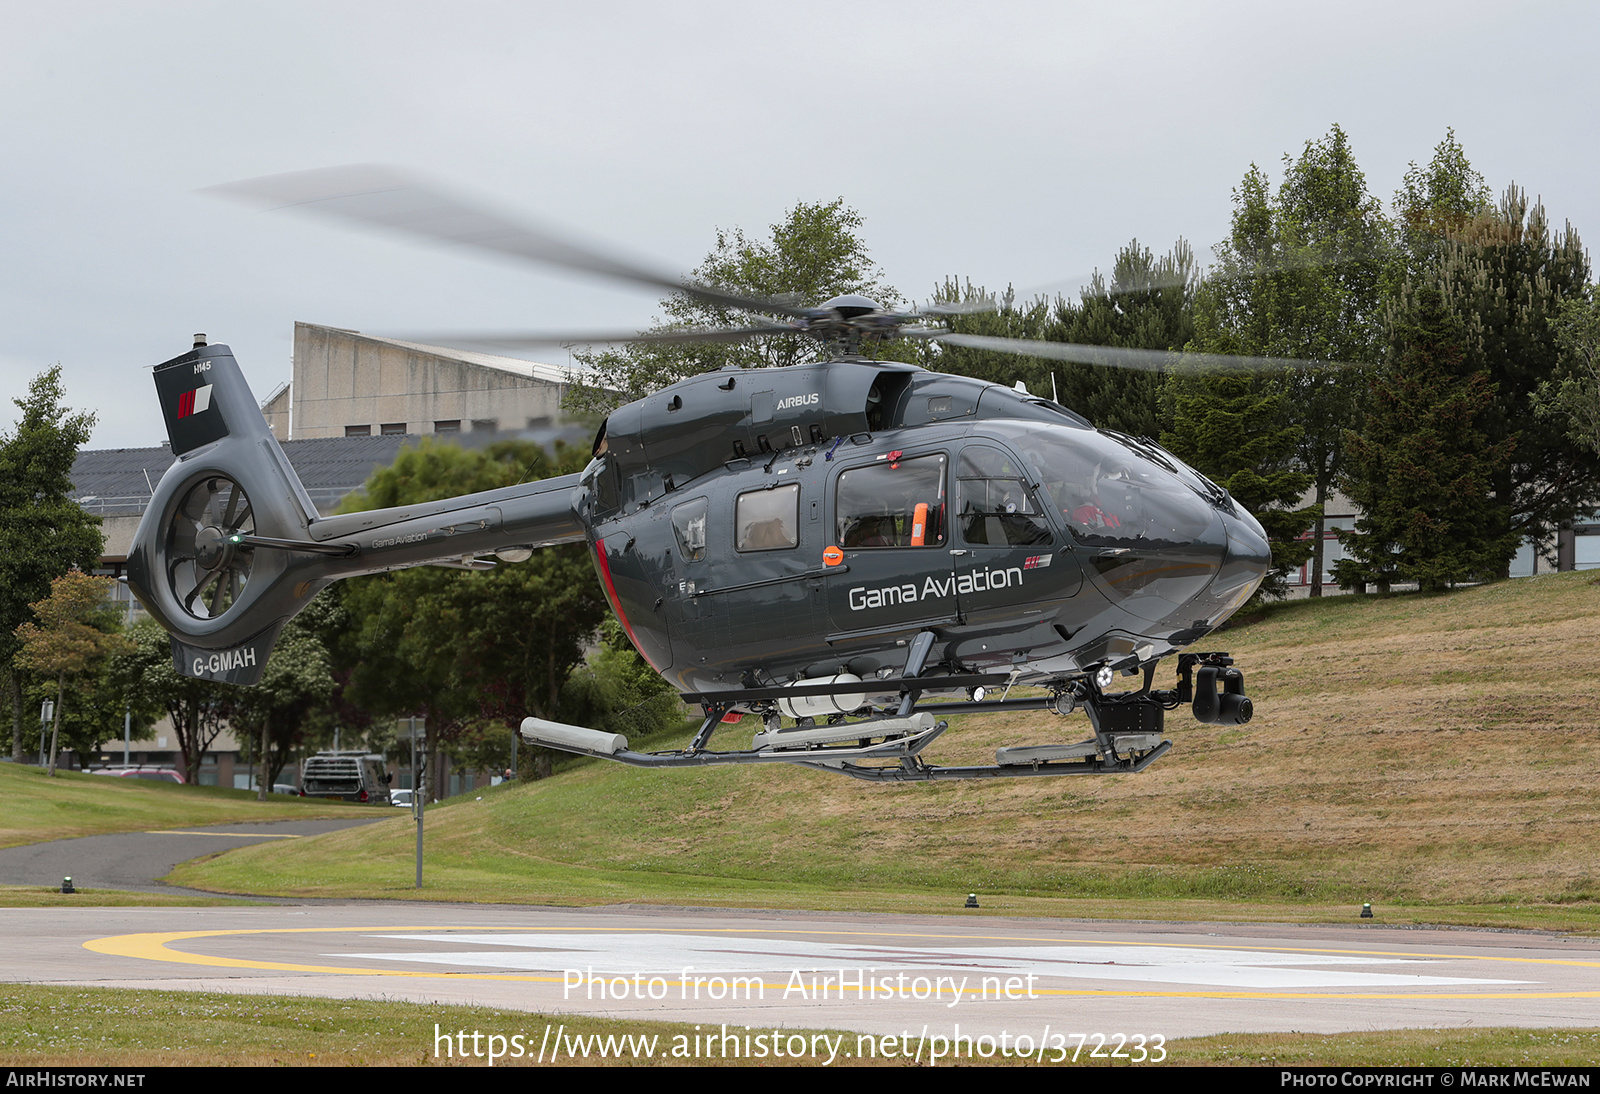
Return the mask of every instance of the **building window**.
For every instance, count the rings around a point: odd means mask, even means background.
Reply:
[[[471,428],[472,432],[487,432],[492,433],[497,431],[498,427],[498,419],[473,419],[471,422]]]
[[[344,436],[349,437],[370,436],[373,428],[369,425],[346,425]]]
[[[457,420],[446,420],[434,421],[434,433],[457,433],[461,432],[461,422],[458,418]]]
[[[402,422],[396,423],[385,423],[380,426],[380,434],[385,436],[402,435],[406,435],[406,423]]]

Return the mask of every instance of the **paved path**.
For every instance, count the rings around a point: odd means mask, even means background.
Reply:
[[[78,889],[103,888],[150,892],[180,893],[191,892],[159,882],[179,863],[227,849],[265,841],[297,838],[390,818],[397,810],[382,812],[374,808],[374,816],[352,819],[252,822],[83,837],[0,849],[0,884],[56,887],[69,875]]]
[[[1120,1034],[1129,1044],[1231,1031],[1338,1031],[1439,1026],[1600,1026],[1600,941],[1526,932],[1401,930],[1374,925],[1311,927],[1006,919],[977,914],[943,917],[634,908],[583,909],[386,902],[279,901],[272,907],[0,909],[0,924],[12,940],[0,977],[13,981],[482,1004],[511,1011],[663,1018],[746,1031],[833,1026],[876,1036],[879,1051],[979,1035],[1055,1049]],[[85,838],[0,850],[0,884],[56,885],[68,873],[80,887],[179,892],[154,880],[188,858],[267,839],[293,838],[383,818],[242,824]],[[502,1036],[521,1034],[526,1045],[546,1034],[508,1017]],[[418,1037],[437,1048],[431,1028]]]
[[[29,943],[10,947],[2,976],[21,981],[470,1003],[517,1011],[667,1018],[719,1028],[838,1027],[875,1034],[1029,1036],[1035,1041],[1065,1033],[1175,1037],[1248,1030],[1338,1031],[1438,1026],[1600,1026],[1600,942],[1529,933],[1107,922],[630,908],[586,909],[375,902],[320,903],[293,907],[14,909],[0,911],[7,936]],[[533,1034],[508,1017],[505,1033]]]

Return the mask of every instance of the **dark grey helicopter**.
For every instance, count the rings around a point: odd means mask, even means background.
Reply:
[[[658,286],[778,319],[731,331],[496,337],[494,343],[732,340],[783,333],[818,337],[832,346],[832,359],[777,369],[726,369],[684,380],[608,415],[583,473],[420,505],[321,518],[281,452],[226,345],[200,345],[154,369],[175,460],[159,484],[130,551],[127,581],[145,607],[171,634],[176,669],[187,675],[247,685],[258,680],[280,628],[330,581],[429,563],[481,569],[556,543],[588,542],[605,595],[641,655],[706,715],[692,743],[680,752],[638,753],[621,736],[529,718],[521,733],[538,744],[648,767],[785,762],[885,781],[1110,773],[1141,770],[1165,752],[1164,712],[1188,704],[1201,722],[1240,725],[1252,716],[1242,674],[1225,653],[1191,651],[1253,594],[1271,563],[1262,526],[1218,487],[1150,440],[1099,430],[1075,412],[1021,390],[859,355],[864,341],[906,336],[1066,360],[1158,369],[1174,355],[954,334],[937,326],[941,308],[901,314],[855,295],[807,308],[678,281],[514,224],[382,171],[344,169],[240,184],[248,196]],[[953,713],[1038,709],[1066,715],[1086,713],[1085,740],[1000,748],[993,766],[939,767],[922,756]],[[1173,688],[1154,687],[1159,660],[1177,654]],[[1220,358],[1226,367],[1280,366],[1288,362]],[[713,750],[718,729],[745,747]],[[1111,691],[1117,676],[1131,677],[1132,690]],[[731,727],[753,714],[754,732]]]

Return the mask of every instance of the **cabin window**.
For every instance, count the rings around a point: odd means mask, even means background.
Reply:
[[[672,508],[671,519],[682,558],[687,561],[699,561],[704,557],[706,544],[708,501],[705,497]]]
[[[909,459],[886,459],[841,473],[838,480],[836,510],[836,533],[838,546],[848,548],[941,546],[944,542],[945,455],[939,454]]]
[[[793,484],[773,489],[748,492],[738,496],[736,508],[736,546],[738,551],[759,551],[795,548],[798,544],[799,484]]]
[[[980,546],[1024,546],[1047,545],[1053,542],[1050,525],[1025,480],[1025,473],[1015,459],[998,449],[985,446],[970,446],[962,454],[958,474],[960,497],[959,522],[965,544]]]

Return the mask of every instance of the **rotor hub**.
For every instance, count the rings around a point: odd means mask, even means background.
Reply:
[[[232,558],[234,551],[234,545],[230,540],[229,534],[218,528],[207,526],[198,530],[195,539],[195,562],[207,571],[214,571],[226,566]]]

